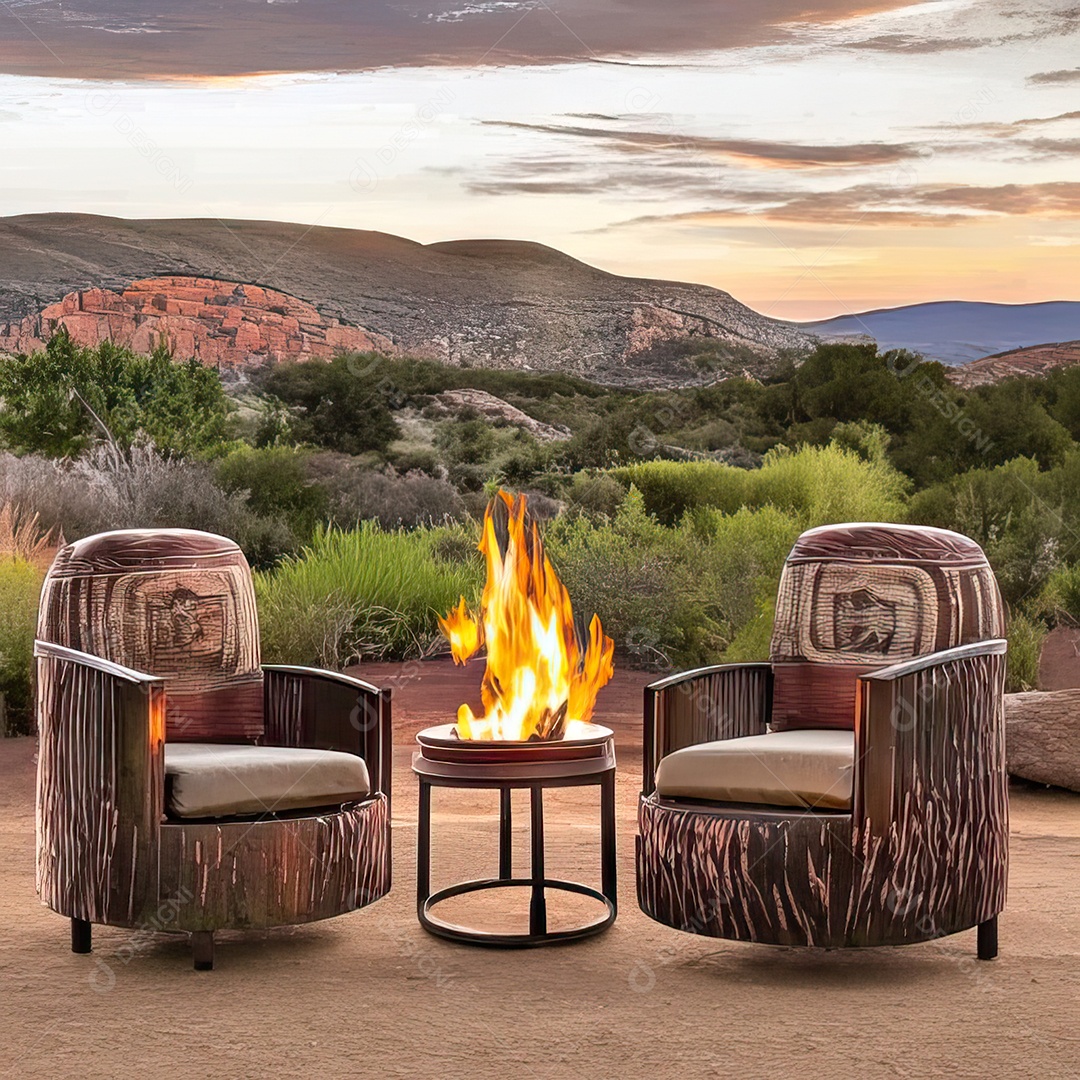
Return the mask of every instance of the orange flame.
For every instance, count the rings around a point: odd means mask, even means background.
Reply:
[[[527,515],[525,498],[500,491],[487,508],[479,550],[486,556],[487,576],[479,613],[469,613],[464,598],[439,622],[457,664],[463,664],[485,644],[487,648],[487,663],[482,685],[483,717],[476,717],[467,703],[458,708],[457,733],[463,739],[527,740],[560,738],[591,717],[598,692],[612,678],[614,642],[604,635],[599,618],[594,615],[588,629],[588,642],[579,642],[569,595],[546,557],[537,526]],[[504,517],[506,535],[500,537]]]

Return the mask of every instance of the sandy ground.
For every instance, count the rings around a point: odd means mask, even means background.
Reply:
[[[446,943],[423,934],[415,920],[413,901],[416,792],[408,762],[416,729],[447,717],[473,691],[478,671],[463,673],[436,662],[412,668],[367,667],[366,677],[395,685],[397,735],[394,843],[396,886],[388,898],[365,910],[315,926],[221,938],[214,973],[195,973],[185,940],[164,934],[133,950],[130,931],[96,927],[92,956],[70,954],[66,921],[38,905],[33,886],[33,741],[0,740],[0,1071],[15,1076],[457,1077],[525,1080],[696,1077],[1079,1077],[1080,1064],[1080,795],[1028,788],[1013,789],[1010,904],[1002,920],[1000,959],[977,965],[973,933],[902,949],[830,952],[751,946],[699,938],[653,924],[636,909],[633,881],[634,805],[640,782],[640,673],[621,673],[602,699],[601,718],[618,732],[621,914],[608,934],[585,943],[531,951],[484,951]],[[435,793],[435,884],[494,870],[495,794],[440,791]],[[599,876],[595,788],[550,797],[547,825],[549,872],[593,882]],[[525,834],[518,833],[518,852],[524,866]]]

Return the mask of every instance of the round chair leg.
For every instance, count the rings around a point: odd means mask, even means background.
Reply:
[[[200,971],[212,970],[214,966],[214,944],[212,931],[191,932],[191,941],[194,965],[194,969]]]
[[[78,954],[90,953],[92,948],[92,924],[88,921],[75,918],[70,918],[71,936],[71,952]]]
[[[997,916],[978,925],[977,930],[977,945],[978,959],[987,961],[995,959],[998,954],[998,927]]]

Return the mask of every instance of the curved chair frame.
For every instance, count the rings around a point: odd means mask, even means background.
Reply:
[[[924,655],[859,677],[856,699],[854,795],[852,812],[800,810],[660,799],[655,790],[655,770],[663,755],[700,742],[765,733],[771,710],[772,670],[768,663],[721,665],[673,676],[645,688],[644,784],[640,801],[637,858],[638,900],[643,911],[661,923],[706,936],[782,945],[837,947],[909,944],[979,926],[979,958],[990,959],[997,953],[997,919],[1006,898],[1008,822],[1003,710],[1006,641],[995,639]]]
[[[36,641],[39,725],[37,887],[44,904],[72,920],[72,949],[90,951],[92,924],[192,932],[196,967],[212,967],[214,930],[263,928],[323,919],[360,908],[387,894],[391,886],[390,817],[392,732],[390,692],[345,675],[301,667],[262,666],[266,744],[341,750],[364,757],[373,786],[370,797],[331,811],[294,812],[286,816],[201,822],[166,819],[164,767],[166,681],[67,647]]]

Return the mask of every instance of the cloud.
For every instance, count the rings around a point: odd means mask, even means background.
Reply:
[[[1039,85],[1053,85],[1066,84],[1080,81],[1080,67],[1076,68],[1056,70],[1038,73],[1028,76],[1027,83]]]
[[[722,138],[663,132],[553,124],[535,124],[507,121],[483,121],[485,125],[598,141],[624,153],[687,152],[717,159],[748,161],[766,168],[807,168],[865,166],[892,164],[919,156],[921,148],[915,144],[874,142],[864,143],[812,144],[742,138]]]
[[[861,39],[846,43],[846,48],[905,54],[933,54],[952,51],[961,51],[980,48],[993,44],[1001,44],[1003,39],[996,41],[981,38],[959,37],[921,37],[911,34],[902,34],[896,33]]]
[[[917,185],[905,189],[887,184],[866,183],[833,191],[796,193],[760,190],[731,196],[726,202],[706,209],[667,214],[643,215],[608,227],[612,229],[656,223],[713,224],[747,219],[809,225],[946,227],[993,216],[1080,217],[1080,183],[1054,182],[1035,184],[1012,184],[995,186],[959,185]]]
[[[64,5],[61,18],[54,3],[2,4],[19,9],[17,18],[0,18],[0,72],[99,78],[174,75],[220,75],[268,71],[330,71],[425,66],[504,64],[559,64],[569,60],[632,64],[638,57],[677,56],[790,42],[807,19],[805,0],[671,0],[661,4],[637,0],[578,0],[561,4],[534,0],[306,0],[302,3],[222,3],[216,0],[79,0],[77,5]],[[814,21],[826,26],[860,16],[866,0],[814,0]],[[874,0],[874,7],[910,8],[913,0]]]
[[[1045,138],[1038,138],[1022,141],[1016,144],[1020,148],[1043,157],[1074,157],[1080,154],[1080,138],[1063,139]]]

